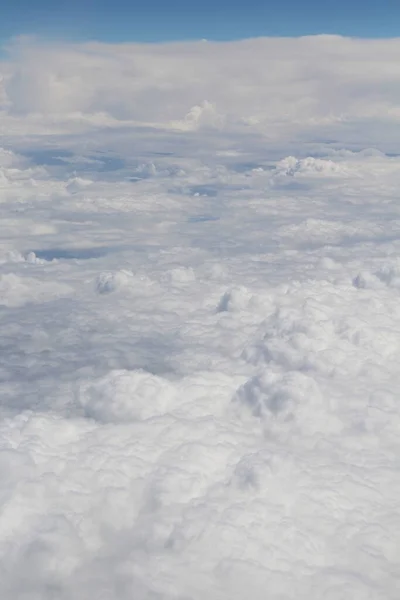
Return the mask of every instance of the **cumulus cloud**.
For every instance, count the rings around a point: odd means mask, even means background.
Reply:
[[[192,43],[160,45],[46,44],[27,39],[14,43],[1,64],[0,115],[4,146],[0,151],[0,199],[2,214],[0,261],[0,598],[6,600],[204,600],[265,600],[266,596],[282,600],[397,600],[399,568],[399,435],[400,269],[399,160],[396,135],[399,70],[396,60],[399,41],[371,41],[322,36],[314,38],[253,40],[231,43]]]
[[[313,157],[308,157],[300,160],[290,155],[278,163],[276,167],[277,175],[295,176],[304,174],[305,175],[333,175],[344,170],[338,164],[330,160],[317,159]]]
[[[9,273],[0,276],[0,305],[9,307],[18,306],[32,302],[37,302],[41,303],[45,301],[62,296],[69,295],[73,290],[65,284],[54,282],[50,282],[46,283],[41,280],[28,277],[21,277],[13,273]],[[29,254],[27,260],[30,262],[37,263],[33,255]]]

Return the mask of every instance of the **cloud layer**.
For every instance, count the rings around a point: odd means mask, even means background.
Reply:
[[[363,41],[324,36],[291,40],[252,40],[228,44],[196,43],[159,46],[46,45],[23,39],[10,47],[8,61],[2,61],[0,183],[3,228],[0,249],[0,595],[3,600],[244,600],[321,600],[397,600],[399,581],[399,438],[400,268],[399,158],[396,131],[400,73],[395,60],[400,41]]]
[[[366,40],[348,39],[337,36],[318,36],[293,39],[263,39],[229,43],[200,42],[157,45],[107,45],[93,42],[78,45],[48,44],[22,39],[9,46],[9,60],[3,63],[1,99],[7,115],[45,114],[49,120],[65,118],[85,119],[97,117],[97,122],[129,121],[185,130],[201,127],[228,128],[237,127],[270,135],[299,134],[310,128],[316,137],[323,131],[345,134],[349,129],[354,139],[354,127],[360,135],[375,134],[374,126],[384,124],[397,123],[400,117],[399,97],[400,89],[400,75],[397,58],[400,44],[398,40]]]

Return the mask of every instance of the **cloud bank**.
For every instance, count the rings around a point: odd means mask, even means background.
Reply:
[[[371,133],[377,124],[398,123],[400,116],[399,100],[400,76],[397,58],[400,42],[396,40],[366,40],[348,39],[337,36],[316,36],[293,39],[261,39],[227,43],[199,42],[156,45],[109,45],[97,43],[67,44],[43,44],[28,39],[15,42],[9,46],[7,61],[3,61],[1,95],[4,110],[1,117],[41,114],[51,120],[64,118],[87,119],[96,117],[99,123],[132,122],[185,130],[206,127],[242,128],[271,135],[299,134],[311,128],[317,137],[319,129],[329,131],[355,129],[361,134]]]
[[[1,104],[0,197],[2,216],[0,259],[0,598],[6,600],[244,600],[398,600],[400,563],[399,452],[400,248],[398,108],[400,99],[399,40],[377,41],[321,36],[316,38],[251,40],[232,43],[193,43],[162,45],[46,44],[29,40],[15,41],[1,65]]]

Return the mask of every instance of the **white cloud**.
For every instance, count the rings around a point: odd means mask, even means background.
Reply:
[[[28,277],[21,277],[11,273],[0,275],[0,306],[12,307],[32,303],[41,303],[63,296],[67,296],[73,291],[68,285],[52,282],[46,283],[41,280]]]
[[[400,71],[395,58],[400,41],[353,40],[323,35],[317,38],[253,40],[227,44],[208,42],[160,45],[45,44],[29,39],[14,43],[1,67],[0,203],[2,212],[0,250],[0,598],[6,600],[157,600],[265,600],[266,595],[283,600],[367,600],[396,600],[399,563],[399,425],[400,277],[399,152],[396,125]]]
[[[161,45],[109,45],[97,43],[67,44],[42,44],[37,41],[24,40],[9,46],[9,61],[3,64],[2,91],[6,113],[2,115],[9,127],[15,123],[15,116],[33,113],[52,114],[52,121],[46,120],[48,126],[72,117],[89,125],[96,116],[106,121],[130,121],[167,127],[171,124],[181,129],[190,130],[202,124],[228,128],[234,127],[248,127],[273,136],[311,129],[324,128],[327,138],[332,130],[344,135],[350,126],[364,131],[374,123],[385,122],[399,123],[400,72],[396,61],[399,40],[380,40],[370,41],[342,38],[337,35],[292,39],[261,39],[230,43],[197,42]],[[7,113],[14,116],[14,120],[6,119]]]

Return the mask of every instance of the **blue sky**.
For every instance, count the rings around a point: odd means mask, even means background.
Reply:
[[[0,26],[0,37],[2,41],[10,37],[23,34],[35,34],[46,37],[62,37],[70,39],[94,39],[108,41],[156,41],[199,38],[217,39],[221,40],[273,35],[292,36],[321,33],[330,33],[366,37],[394,37],[400,34],[400,0],[336,0],[332,2],[325,0],[247,0],[240,2],[229,0],[202,0],[197,3],[186,0],[156,0],[139,2],[135,0],[35,0],[0,0],[1,15]]]

